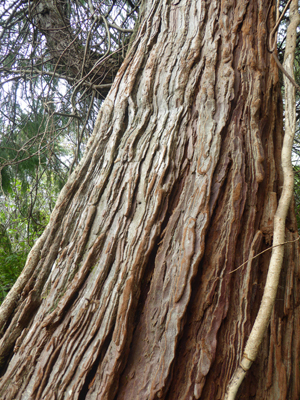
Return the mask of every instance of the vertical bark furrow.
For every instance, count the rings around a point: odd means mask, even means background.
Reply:
[[[119,397],[126,398],[137,394],[143,398],[153,398],[157,395],[161,397],[168,387],[170,374],[174,359],[176,347],[181,333],[185,311],[190,297],[191,280],[194,275],[204,249],[202,236],[206,226],[210,186],[207,184],[208,178],[214,169],[213,161],[215,157],[209,154],[218,154],[219,138],[215,131],[216,125],[213,119],[215,108],[214,91],[210,90],[215,86],[215,68],[217,56],[217,40],[214,36],[213,21],[211,26],[202,34],[205,39],[204,51],[207,57],[204,68],[201,64],[198,69],[203,73],[200,84],[200,89],[196,102],[199,112],[197,132],[199,138],[191,159],[191,170],[190,181],[185,182],[185,186],[182,191],[182,197],[177,206],[178,210],[186,210],[181,216],[174,212],[167,226],[162,246],[156,260],[156,266],[148,299],[144,311],[144,315],[151,315],[151,321],[146,320],[141,322],[137,329],[138,334],[134,337],[133,342],[138,350],[138,354],[132,358],[130,362],[130,371],[138,371],[137,379],[133,378],[126,384],[126,390],[122,391]],[[217,3],[212,3],[210,7],[210,17],[214,11],[216,19],[218,10]],[[175,248],[178,241],[182,243],[180,252]],[[144,370],[145,381],[141,379],[141,370]],[[233,84],[229,75],[228,84]],[[181,241],[188,236],[188,241]],[[193,235],[198,232],[197,238]],[[205,49],[206,45],[209,51]]]

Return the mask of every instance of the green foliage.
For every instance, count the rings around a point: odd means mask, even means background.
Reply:
[[[61,164],[59,159],[54,155],[66,156],[67,154],[57,140],[55,133],[50,130],[46,125],[46,120],[43,114],[43,110],[41,108],[38,114],[27,116],[23,112],[19,118],[18,123],[13,131],[9,127],[5,127],[4,122],[0,120],[2,134],[0,134],[0,161],[2,184],[2,188],[5,194],[12,193],[17,178],[21,183],[21,190],[24,194],[27,189],[36,177],[37,172],[41,167],[48,168],[50,163],[50,168],[59,173],[52,176],[53,183],[59,187],[63,185],[64,177],[61,179]]]
[[[0,120],[2,129],[0,135],[0,174],[2,181],[0,196],[0,303],[2,301],[22,270],[29,252],[36,239],[40,236],[47,224],[58,194],[67,178],[68,169],[61,160],[68,157],[68,153],[59,140],[52,140],[55,133],[48,128],[41,110],[38,114],[28,116],[23,113],[16,130],[12,131]]]
[[[16,185],[12,188],[12,192],[6,197],[0,196],[0,304],[21,272],[25,264],[27,256],[33,244],[43,231],[49,220],[50,210],[46,208],[47,204],[40,194],[35,200],[35,207],[28,201],[30,197],[24,194],[23,186],[21,181],[16,181]],[[58,193],[54,192],[52,197],[52,207]],[[26,193],[31,192],[29,186]],[[21,203],[20,201],[21,193],[23,195]]]
[[[28,252],[28,248],[21,249],[18,251],[13,252],[9,237],[5,230],[3,225],[1,225],[0,242],[0,302],[2,302],[8,292],[21,272],[23,267],[25,263]]]

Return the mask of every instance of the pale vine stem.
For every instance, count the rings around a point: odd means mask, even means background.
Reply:
[[[271,314],[275,301],[284,254],[285,228],[285,223],[293,193],[294,179],[293,169],[291,161],[291,155],[296,123],[295,96],[295,88],[292,82],[284,75],[285,97],[285,131],[283,143],[281,159],[283,174],[283,189],[274,218],[273,247],[266,282],[262,299],[258,313],[251,331],[241,360],[230,381],[226,391],[225,400],[234,400],[238,390],[247,372],[255,360],[265,332],[268,326]],[[292,0],[290,7],[290,23],[287,32],[285,56],[283,66],[289,75],[294,79],[294,73],[293,69],[297,35],[296,32],[297,27],[300,22],[300,16],[298,12],[298,0]]]

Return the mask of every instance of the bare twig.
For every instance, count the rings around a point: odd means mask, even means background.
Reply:
[[[274,248],[278,246],[282,246],[288,243],[293,243],[299,240],[300,239],[300,235],[297,239],[290,241],[286,241],[282,243],[269,247],[256,255],[248,259],[238,267],[232,271],[229,272],[229,274],[231,274],[237,271],[249,262],[258,257],[262,254],[273,249]]]

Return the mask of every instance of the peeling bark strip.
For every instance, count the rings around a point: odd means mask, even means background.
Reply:
[[[25,271],[34,271],[25,287],[21,277],[16,286],[21,296],[13,298],[17,305],[14,313],[8,299],[3,305],[5,326],[0,349],[2,358],[13,355],[0,381],[0,396],[2,400],[33,399],[223,399],[227,385],[241,355],[260,303],[270,255],[265,253],[232,275],[228,273],[269,245],[272,240],[272,226],[282,175],[279,163],[282,137],[282,113],[277,68],[266,48],[266,17],[269,4],[263,0],[252,1],[184,0],[173,2],[145,1],[145,15],[134,43],[114,82],[101,110],[84,158],[62,191],[40,246],[38,259],[35,248],[29,257]],[[268,331],[262,345],[260,357],[242,386],[243,398],[299,400],[299,248],[296,242],[287,246],[278,295]],[[295,215],[290,211],[285,239],[292,240],[297,236]],[[275,23],[268,22],[269,31]]]

